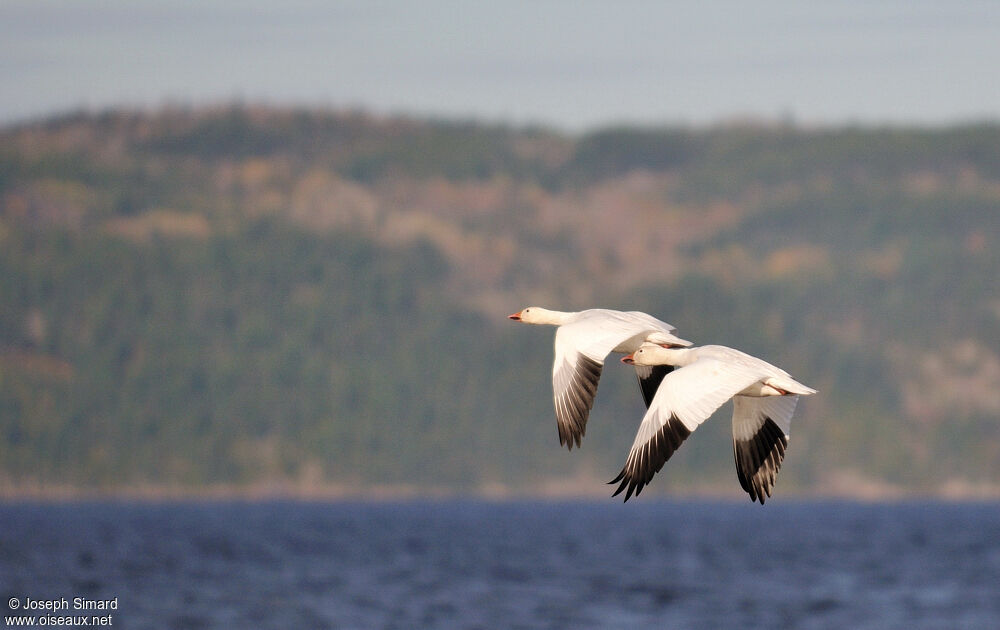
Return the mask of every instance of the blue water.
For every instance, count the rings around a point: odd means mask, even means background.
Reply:
[[[0,504],[0,595],[7,600],[118,599],[112,620],[115,628],[637,628],[1000,628],[1000,504],[905,503],[899,504],[812,503],[712,503],[692,502],[498,503],[457,501],[380,504],[267,502],[128,504]]]

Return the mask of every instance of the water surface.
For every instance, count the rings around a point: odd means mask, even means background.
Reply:
[[[291,502],[0,504],[0,594],[2,599],[119,598],[112,623],[120,628],[634,628],[643,625],[660,628],[1000,628],[1000,504],[907,503],[903,504],[785,503],[752,504],[687,502],[504,503],[449,501],[388,504]]]

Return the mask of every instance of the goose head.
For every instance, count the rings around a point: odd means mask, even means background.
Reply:
[[[534,324],[551,324],[558,325],[563,323],[566,314],[558,311],[554,311],[536,306],[530,306],[508,316],[508,319],[525,323]]]
[[[674,351],[669,347],[650,342],[644,342],[638,349],[622,358],[621,362],[631,365],[649,366],[654,365],[668,365],[672,364]]]

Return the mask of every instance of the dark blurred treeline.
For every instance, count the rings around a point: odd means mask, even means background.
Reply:
[[[1000,127],[802,129],[790,126],[745,124],[701,129],[606,129],[574,138],[543,129],[241,106],[212,109],[77,114],[0,131],[0,485],[10,490],[63,486],[100,489],[265,484],[307,491],[335,487],[363,492],[387,484],[427,490],[595,492],[617,472],[643,412],[627,369],[609,363],[582,451],[559,450],[550,403],[551,330],[514,325],[503,316],[530,303],[568,309],[596,306],[645,309],[673,323],[691,340],[734,345],[778,363],[822,393],[801,402],[778,491],[991,493],[1000,481]],[[650,490],[735,491],[727,410],[692,437]]]

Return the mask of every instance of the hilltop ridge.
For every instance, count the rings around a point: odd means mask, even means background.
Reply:
[[[25,488],[352,488],[401,487],[438,492],[570,492],[614,475],[642,415],[628,371],[608,368],[582,451],[568,455],[558,450],[548,384],[552,332],[507,326],[503,315],[526,305],[639,308],[675,324],[686,339],[736,346],[777,363],[821,391],[799,406],[777,493],[835,492],[992,493],[1000,478],[1000,125],[980,124],[939,128],[799,128],[783,125],[736,125],[708,128],[610,128],[574,137],[543,129],[300,109],[233,106],[69,115],[0,129],[0,486],[12,493]],[[735,484],[726,410],[690,438],[649,491],[717,491]]]

